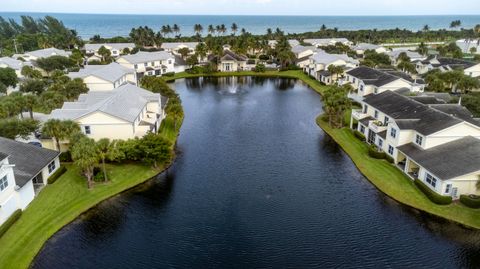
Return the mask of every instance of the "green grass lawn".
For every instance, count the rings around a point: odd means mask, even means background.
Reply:
[[[301,80],[308,85],[313,89],[321,95],[325,87],[325,86],[316,80],[312,78],[306,74],[301,70],[289,70],[287,71],[274,71],[256,72],[250,71],[228,72],[219,72],[208,74],[201,73],[199,74],[190,74],[185,72],[177,73],[173,76],[169,77],[163,77],[167,82],[171,82],[177,79],[186,78],[205,77],[203,76],[216,77],[243,76],[271,77],[293,78]]]
[[[368,145],[358,140],[348,128],[338,129],[333,129],[318,116],[317,124],[339,144],[350,157],[363,175],[381,191],[399,202],[443,218],[451,220],[472,228],[480,229],[480,209],[472,209],[464,206],[459,203],[454,203],[450,205],[444,206],[437,205],[432,202],[418,189],[410,179],[394,166],[385,160],[374,159],[368,156]]]
[[[87,189],[86,180],[80,175],[80,171],[76,166],[67,164],[67,172],[58,179],[54,184],[46,186],[23,213],[21,217],[0,239],[0,268],[28,268],[31,262],[43,245],[53,234],[83,213],[103,200],[146,181],[159,173],[162,168],[156,169],[140,164],[129,164],[107,165],[110,181],[106,183],[100,183],[91,190]]]

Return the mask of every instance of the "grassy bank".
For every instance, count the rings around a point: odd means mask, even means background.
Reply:
[[[164,77],[167,82],[172,82],[176,80],[176,79],[187,78],[206,77],[204,76],[213,77],[218,77],[241,76],[246,76],[269,77],[294,78],[302,81],[308,85],[313,89],[321,95],[325,86],[316,80],[312,78],[300,70],[289,70],[287,71],[274,71],[256,72],[250,71],[228,72],[219,72],[207,74],[203,73],[197,74],[192,74],[184,72],[177,73],[173,76],[169,77]]]
[[[420,210],[461,224],[468,227],[480,229],[480,209],[473,209],[465,207],[459,203],[455,203],[445,206],[436,205],[427,198],[415,185],[411,180],[398,169],[385,160],[380,160],[369,157],[367,144],[362,142],[356,138],[348,128],[338,129],[332,129],[326,122],[321,120],[321,117],[317,117],[317,124],[339,144],[350,157],[363,175],[382,192],[401,203],[416,208]]]

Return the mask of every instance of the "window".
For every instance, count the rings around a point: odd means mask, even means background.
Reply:
[[[365,115],[368,111],[368,106],[366,105],[364,105],[363,112]]]
[[[364,89],[363,85],[360,85],[360,91],[363,91],[363,87]]]
[[[87,135],[91,134],[91,130],[90,126],[84,126],[84,131],[86,135],[87,133]]]
[[[151,66],[155,66],[155,63],[153,62],[151,62]]]
[[[0,179],[0,191],[1,191],[5,190],[8,186],[8,180],[6,174],[4,177]]]
[[[377,94],[378,92],[378,88],[374,88],[374,93]]]
[[[421,146],[422,145],[423,137],[417,134],[416,137],[415,143]]]
[[[138,69],[138,64],[135,64],[134,67],[136,69]]]
[[[396,138],[397,132],[397,130],[393,128],[391,128],[390,135],[391,137]]]
[[[379,113],[376,109],[374,112],[374,116],[377,120],[378,119],[378,115]]]
[[[357,82],[356,81],[356,78],[353,78],[353,83]]]
[[[383,146],[383,140],[382,139],[378,139],[378,145],[381,149]]]
[[[148,63],[144,63],[144,66],[147,67],[148,65]]]
[[[390,144],[388,147],[388,153],[391,155],[393,155],[394,149]]]
[[[452,184],[447,184],[446,187],[445,193],[447,193],[447,194],[451,192],[451,190]]]
[[[173,62],[170,60],[168,60],[168,64],[171,64]]]
[[[365,127],[362,125],[360,125],[360,132],[363,133],[365,132]]]
[[[425,179],[426,183],[430,184],[434,189],[436,187],[437,179],[428,173],[426,173],[426,177]]]
[[[384,121],[384,125],[386,126],[389,120],[389,117],[385,116]]]
[[[48,165],[48,172],[51,174],[56,168],[55,161],[53,161],[49,164]]]

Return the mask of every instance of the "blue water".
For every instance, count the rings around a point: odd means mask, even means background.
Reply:
[[[37,18],[47,15],[52,15],[63,21],[65,25],[77,31],[81,37],[87,39],[97,33],[104,37],[121,36],[127,36],[131,28],[146,25],[158,31],[162,25],[175,24],[180,25],[182,36],[189,36],[193,34],[193,25],[198,23],[203,25],[205,34],[208,25],[225,24],[228,28],[234,21],[240,28],[244,28],[248,31],[255,34],[264,34],[267,28],[280,28],[288,33],[298,33],[310,31],[317,31],[323,23],[330,28],[336,27],[342,30],[377,29],[392,29],[397,27],[402,29],[419,30],[427,24],[433,29],[439,29],[448,28],[451,21],[460,19],[464,28],[471,28],[480,23],[480,15],[453,15],[431,16],[236,16],[188,15],[115,15],[93,14],[28,13],[10,13],[0,12],[0,16],[8,18],[19,19],[21,15],[28,15]]]

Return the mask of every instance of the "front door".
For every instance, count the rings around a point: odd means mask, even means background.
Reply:
[[[376,144],[375,143],[376,134],[373,131],[369,129],[368,132],[368,143],[372,144]]]
[[[457,199],[458,197],[458,188],[454,187],[452,190],[452,195],[453,199]]]

